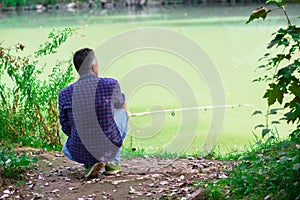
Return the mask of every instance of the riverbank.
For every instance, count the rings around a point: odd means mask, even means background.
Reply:
[[[161,158],[145,156],[133,158],[124,158],[121,163],[123,170],[121,174],[110,176],[101,175],[94,179],[83,178],[84,170],[80,164],[68,160],[61,152],[45,151],[40,149],[24,148],[18,149],[19,154],[24,153],[38,158],[38,162],[35,166],[16,177],[8,179],[0,176],[0,199],[72,199],[85,200],[108,199],[187,199],[191,200],[196,199],[300,199],[300,165],[299,161],[300,137],[296,135],[291,138],[281,140],[277,138],[253,145],[241,155],[233,152],[220,160],[204,157],[175,158],[171,157]]]

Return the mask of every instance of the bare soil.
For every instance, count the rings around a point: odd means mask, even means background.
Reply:
[[[232,167],[232,162],[228,162],[201,158],[177,159],[140,158],[132,159],[123,159],[121,164],[123,170],[121,174],[112,176],[101,175],[95,179],[87,179],[83,177],[84,169],[82,165],[69,160],[60,152],[50,152],[30,149],[39,160],[36,167],[24,174],[26,180],[17,184],[3,180],[3,185],[0,189],[0,199],[39,199],[54,200],[58,199],[71,200],[121,199],[180,199],[184,197],[188,199],[199,199],[199,195],[194,195],[199,193],[198,187],[205,187],[205,182],[212,182],[222,178],[226,178],[229,175],[225,172]],[[206,194],[200,194],[201,197]]]

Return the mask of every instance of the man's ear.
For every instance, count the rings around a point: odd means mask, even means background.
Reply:
[[[98,75],[98,65],[96,61],[94,64],[93,62],[92,69],[93,73],[97,75]]]

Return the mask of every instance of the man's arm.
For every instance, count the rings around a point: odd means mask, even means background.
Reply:
[[[60,92],[59,97],[59,113],[60,111],[59,117],[60,123],[62,127],[62,131],[68,136],[72,135],[71,134],[71,125],[66,111],[63,106],[65,102],[62,94]]]
[[[113,93],[113,102],[114,108],[121,109],[119,108],[124,108],[125,110],[126,106],[125,101],[125,96],[121,91],[121,89],[119,84],[118,82],[115,86]]]

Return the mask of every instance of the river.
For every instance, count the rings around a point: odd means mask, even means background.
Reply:
[[[265,20],[256,21],[247,25],[245,24],[251,12],[260,5],[235,5],[231,6],[211,5],[199,5],[187,6],[177,5],[139,8],[134,7],[107,9],[75,10],[63,10],[39,12],[0,12],[0,36],[5,45],[21,42],[25,45],[25,54],[31,52],[47,39],[48,33],[53,29],[59,29],[65,27],[80,27],[79,35],[71,38],[67,43],[63,45],[55,57],[48,57],[43,60],[49,65],[45,68],[45,74],[49,73],[55,59],[71,59],[71,53],[82,47],[92,47],[96,50],[99,61],[101,75],[118,79],[127,97],[128,110],[132,113],[154,110],[183,108],[212,105],[251,104],[251,107],[244,106],[224,109],[209,108],[205,110],[176,112],[174,117],[170,112],[136,117],[132,117],[127,138],[125,145],[143,148],[150,151],[166,150],[168,151],[185,150],[192,153],[215,144],[223,153],[233,148],[241,149],[254,139],[253,132],[260,136],[260,130],[253,130],[256,125],[264,122],[264,116],[251,116],[256,109],[266,110],[266,101],[262,98],[266,85],[251,82],[262,72],[255,70],[260,64],[257,60],[267,52],[266,47],[271,38],[271,34],[281,27],[285,27],[287,23],[283,13],[275,11]],[[300,5],[291,5],[286,7],[293,23],[299,24]],[[287,136],[291,127],[280,124],[279,129],[281,136]],[[199,66],[192,62],[198,62],[193,52],[199,52]],[[106,60],[110,55],[113,60]],[[191,46],[185,46],[189,41]]]

